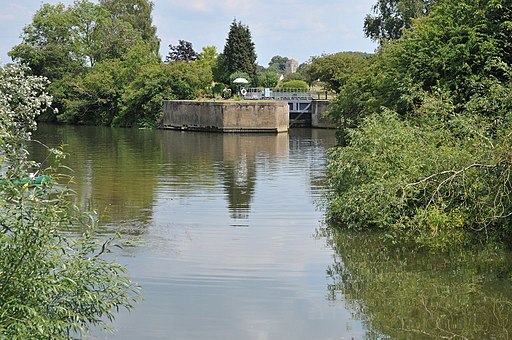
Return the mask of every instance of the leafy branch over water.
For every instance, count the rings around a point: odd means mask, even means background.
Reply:
[[[348,76],[331,108],[331,116],[340,121],[340,146],[331,151],[329,166],[329,182],[332,189],[329,199],[328,217],[334,226],[349,229],[381,229],[393,243],[411,242],[434,251],[444,251],[474,243],[498,243],[509,246],[512,238],[512,183],[510,179],[512,168],[512,100],[512,45],[510,41],[512,34],[512,8],[508,1],[495,1],[484,5],[473,1],[442,0],[434,2],[427,15],[417,20],[395,40],[388,42],[360,68]]]
[[[102,325],[108,329],[105,319],[112,320],[116,310],[123,307],[131,309],[139,297],[139,288],[131,282],[122,266],[105,258],[112,245],[112,239],[100,241],[95,236],[95,220],[92,213],[80,211],[69,199],[74,193],[55,182],[59,179],[57,162],[64,156],[60,150],[49,150],[57,160],[55,166],[45,169],[40,168],[39,164],[29,161],[26,147],[36,126],[35,119],[40,112],[49,108],[51,99],[45,92],[46,79],[27,75],[27,69],[13,65],[0,68],[0,144],[2,152],[0,156],[3,178],[0,188],[0,307],[0,337],[14,339],[37,339],[81,337],[94,325]],[[35,178],[30,173],[40,176]]]

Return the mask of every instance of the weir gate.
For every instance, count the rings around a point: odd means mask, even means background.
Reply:
[[[312,94],[309,90],[292,88],[288,89],[272,89],[268,88],[264,89],[260,88],[249,88],[247,89],[241,89],[240,93],[245,100],[267,100],[284,101],[288,103],[290,120],[290,127],[309,127],[314,126],[313,121],[313,114],[323,114],[323,112],[314,112],[318,105],[314,105],[314,101]],[[326,105],[321,106],[326,108]]]

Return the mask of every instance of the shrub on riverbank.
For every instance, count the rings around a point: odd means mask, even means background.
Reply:
[[[368,63],[367,72],[357,72],[342,86],[340,95],[333,105],[331,115],[343,122],[340,143],[345,146],[332,150],[329,168],[329,176],[332,192],[329,201],[328,217],[335,225],[347,228],[381,228],[393,241],[408,240],[434,250],[441,250],[475,241],[495,241],[507,243],[512,237],[512,183],[509,178],[512,167],[512,85],[511,5],[502,1],[484,5],[468,1],[445,0],[437,2],[429,16],[419,20],[398,40],[385,45]]]
[[[36,127],[35,118],[43,110],[49,108],[51,98],[45,93],[46,79],[27,75],[28,70],[13,66],[0,67],[0,162],[3,176],[0,189],[0,339],[65,339],[84,336],[91,326],[106,326],[106,321],[113,319],[115,310],[124,307],[130,309],[138,296],[138,289],[125,274],[125,269],[117,263],[105,260],[105,254],[109,252],[112,240],[101,241],[96,238],[94,213],[80,211],[71,201],[72,192],[54,182],[57,177],[56,168],[41,169],[39,164],[29,161],[26,146],[31,140],[31,133]],[[31,185],[31,172],[44,176],[41,185]],[[58,150],[48,150],[57,161],[64,155]]]

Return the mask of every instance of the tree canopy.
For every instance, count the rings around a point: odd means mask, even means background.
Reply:
[[[156,34],[157,28],[153,25],[152,14],[154,4],[149,0],[100,0],[99,5],[108,11],[109,15],[113,21],[119,21],[127,23],[136,31],[138,32],[143,41],[149,45],[152,52],[158,55],[160,45],[160,41]]]
[[[255,78],[257,69],[256,60],[255,46],[252,41],[251,34],[248,26],[234,20],[231,25],[221,58],[219,67],[223,70],[217,74],[224,79],[217,79],[227,84],[228,80],[225,77],[230,75],[235,72],[243,72],[248,74],[251,78]]]
[[[192,43],[184,40],[179,40],[178,45],[169,45],[170,51],[166,59],[167,62],[176,61],[185,61],[187,62],[194,61],[198,58],[198,54],[194,51]]]
[[[147,0],[101,0],[98,5],[86,0],[79,0],[68,6],[62,4],[52,5],[46,4],[34,15],[33,22],[24,27],[21,43],[13,48],[9,53],[13,60],[30,67],[34,75],[45,76],[51,81],[48,90],[53,96],[57,111],[48,111],[39,116],[41,120],[94,125],[155,126],[162,110],[162,105],[156,105],[157,100],[168,99],[194,99],[196,93],[205,93],[210,86],[216,51],[208,51],[196,65],[185,68],[190,74],[185,77],[174,68],[163,64],[158,53],[159,42],[151,15],[153,4]],[[197,53],[193,51],[191,43],[181,40],[173,55],[177,62],[185,60],[196,63]],[[144,75],[151,76],[146,81],[140,78]]]
[[[277,55],[272,57],[268,65],[268,70],[282,74],[286,73],[286,65],[290,58]]]
[[[360,67],[365,64],[365,60],[371,56],[367,54],[359,52],[340,52],[335,54],[328,54],[316,57],[312,57],[301,73],[305,75],[310,84],[316,81],[319,81],[323,83],[326,90],[333,91],[337,93],[340,91],[341,86],[345,84],[350,76]]]
[[[366,15],[364,22],[364,31],[365,35],[375,41],[381,42],[397,39],[402,35],[404,29],[410,28],[412,24],[412,20],[427,14],[434,0],[378,0],[376,4],[371,8],[376,15]]]
[[[331,220],[337,225],[355,229],[370,228],[385,230],[387,237],[395,242],[406,241],[433,250],[447,251],[453,247],[492,241],[504,244],[512,237],[510,219],[512,210],[510,173],[512,169],[510,146],[512,142],[512,67],[511,63],[512,9],[509,1],[480,2],[474,1],[437,0],[426,16],[413,21],[411,26],[401,37],[386,44],[360,68],[349,74],[330,110],[332,117],[340,122],[340,143],[346,146],[333,150],[329,167],[330,181],[333,191],[329,213]]]

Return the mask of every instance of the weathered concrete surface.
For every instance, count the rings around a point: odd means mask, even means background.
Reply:
[[[289,124],[288,104],[286,102],[264,101],[245,101],[233,102],[223,101],[219,102],[207,101],[164,101],[164,114],[160,123],[161,128],[193,130],[200,130],[230,132],[288,132]]]
[[[329,100],[313,100],[311,106],[312,117],[311,118],[311,126],[315,128],[336,128],[336,124],[331,118],[324,115],[328,108]]]

